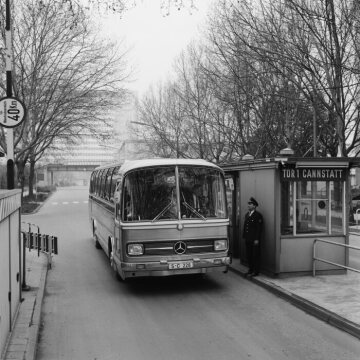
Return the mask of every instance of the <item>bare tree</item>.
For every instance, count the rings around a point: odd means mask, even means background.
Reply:
[[[301,89],[293,84],[289,79],[290,75],[286,73],[286,59],[278,59],[277,68],[257,49],[263,47],[271,51],[275,47],[267,41],[262,42],[256,32],[265,31],[263,27],[263,17],[258,18],[259,10],[255,11],[257,16],[252,14],[253,8],[237,3],[230,6],[232,2],[222,1],[215,10],[217,15],[211,18],[208,29],[210,65],[208,72],[216,89],[216,97],[227,104],[233,114],[232,132],[238,135],[229,140],[231,148],[241,156],[248,153],[258,156],[269,156],[277,154],[280,149],[286,146],[295,146],[300,154],[307,153],[310,145],[309,141],[311,137],[307,130],[311,113],[311,103],[302,93]],[[301,82],[301,73],[297,80]],[[249,21],[253,26],[248,26]],[[284,72],[278,71],[278,67]]]
[[[94,9],[100,12],[112,12],[121,14],[130,9],[138,5],[139,0],[53,0],[66,5],[71,11],[75,10],[84,5],[89,9]],[[191,11],[196,10],[196,0],[161,0],[159,5],[159,9],[162,13],[165,16],[169,15],[171,11],[176,10],[187,9]]]
[[[207,55],[207,48],[202,44],[198,43],[194,43],[189,45],[185,52],[179,56],[175,64],[175,70],[177,75],[176,82],[176,91],[181,99],[183,108],[186,115],[186,136],[185,141],[189,146],[189,154],[212,161],[219,163],[223,162],[231,158],[232,152],[227,143],[227,139],[232,133],[229,129],[232,120],[228,115],[227,107],[216,96],[211,78],[207,72],[212,62]]]
[[[21,4],[14,26],[14,92],[18,98],[22,99],[27,108],[27,120],[14,131],[15,158],[20,184],[24,185],[24,167],[29,160],[33,167],[35,163],[42,156],[45,150],[54,145],[55,140],[60,138],[62,142],[73,142],[85,129],[96,135],[98,123],[106,123],[109,119],[110,110],[119,105],[126,98],[125,82],[129,74],[126,64],[126,51],[120,52],[115,45],[97,37],[91,24],[81,10],[69,14],[67,9],[51,1],[27,0]],[[5,138],[3,129],[0,130],[0,146],[5,147]]]
[[[320,152],[334,156],[338,155],[356,154],[360,151],[359,114],[359,7],[358,1],[333,0],[318,0],[310,1],[300,0],[278,1],[221,0],[217,4],[209,25],[207,49],[192,47],[177,62],[176,92],[181,101],[182,111],[181,115],[182,141],[190,145],[185,156],[196,156],[212,159],[236,159],[249,152],[257,156],[273,156],[285,146],[292,147],[301,156],[316,156]],[[166,97],[156,99],[152,97],[152,106],[156,103],[162,108],[166,108]],[[160,131],[163,141],[169,133],[164,130],[164,123]],[[144,119],[150,114],[142,113]],[[172,125],[169,115],[166,120]]]
[[[201,46],[190,45],[187,50],[179,56],[174,66],[176,74],[175,80],[159,87],[157,92],[149,91],[144,97],[139,108],[141,123],[147,125],[143,130],[142,136],[146,139],[152,152],[159,155],[182,157],[201,158],[220,163],[228,159],[231,153],[227,144],[225,133],[228,128],[229,118],[228,113],[221,102],[214,98],[207,74],[203,71],[204,67],[202,61],[206,61]],[[156,147],[150,145],[156,143]]]
[[[356,18],[351,14],[358,11],[358,6],[354,1],[332,0],[315,0],[310,2],[301,0],[279,1],[260,0],[257,7],[247,0],[237,2],[224,0],[223,5],[225,9],[231,8],[231,14],[238,28],[242,28],[242,33],[236,32],[236,38],[251,55],[253,59],[268,65],[274,74],[278,74],[284,79],[299,89],[306,100],[311,103],[314,110],[313,121],[318,122],[325,121],[325,127],[320,124],[322,131],[326,130],[332,132],[324,135],[328,139],[331,135],[335,140],[340,155],[345,155],[357,148],[359,139],[357,134],[359,85],[358,76],[358,58],[356,54],[355,30]],[[334,156],[334,145],[326,150]],[[314,144],[322,138],[316,134],[313,140]],[[322,116],[325,109],[328,115],[326,119]]]
[[[138,137],[143,138],[147,144],[150,151],[153,155],[167,157],[187,157],[186,152],[186,147],[183,141],[184,133],[184,115],[180,100],[175,91],[173,83],[169,82],[163,86],[160,82],[156,87],[155,91],[153,87],[146,93],[138,105],[139,118],[141,127],[136,127],[132,130],[136,132]]]

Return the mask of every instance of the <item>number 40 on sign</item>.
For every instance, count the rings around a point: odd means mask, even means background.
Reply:
[[[21,101],[13,97],[7,97],[0,99],[0,126],[11,128],[15,127],[21,124],[25,118],[25,107]]]

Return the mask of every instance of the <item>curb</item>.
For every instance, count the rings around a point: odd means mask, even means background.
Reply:
[[[359,339],[360,339],[360,325],[359,325],[336,314],[314,303],[288,291],[266,280],[257,277],[247,278],[243,272],[230,266],[229,268],[232,272],[236,273],[249,280],[259,285],[268,290],[274,294],[284,299],[295,306],[309,314],[317,318],[350,334]]]

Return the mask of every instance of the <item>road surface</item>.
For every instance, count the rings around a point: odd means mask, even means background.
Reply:
[[[59,255],[54,257],[53,266],[48,275],[42,316],[43,322],[38,349],[37,360],[178,360],[210,360],[214,359],[235,360],[249,359],[260,360],[272,359],[277,360],[290,359],[359,360],[360,342],[355,338],[307,314],[264,289],[231,272],[207,275],[203,278],[195,277],[179,277],[134,279],[127,283],[118,282],[113,276],[104,252],[96,249],[91,238],[87,207],[87,188],[64,188],[58,190],[35,215],[25,216],[23,220],[38,224],[42,233],[59,236]]]

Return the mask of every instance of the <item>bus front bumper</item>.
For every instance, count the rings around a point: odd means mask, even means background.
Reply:
[[[121,270],[125,278],[134,277],[159,276],[181,275],[186,274],[199,274],[217,271],[227,272],[229,264],[231,263],[231,258],[227,256],[223,257],[219,257],[207,259],[201,259],[197,258],[178,261],[179,260],[163,260],[143,263],[139,262],[134,263],[124,262],[120,263]]]

